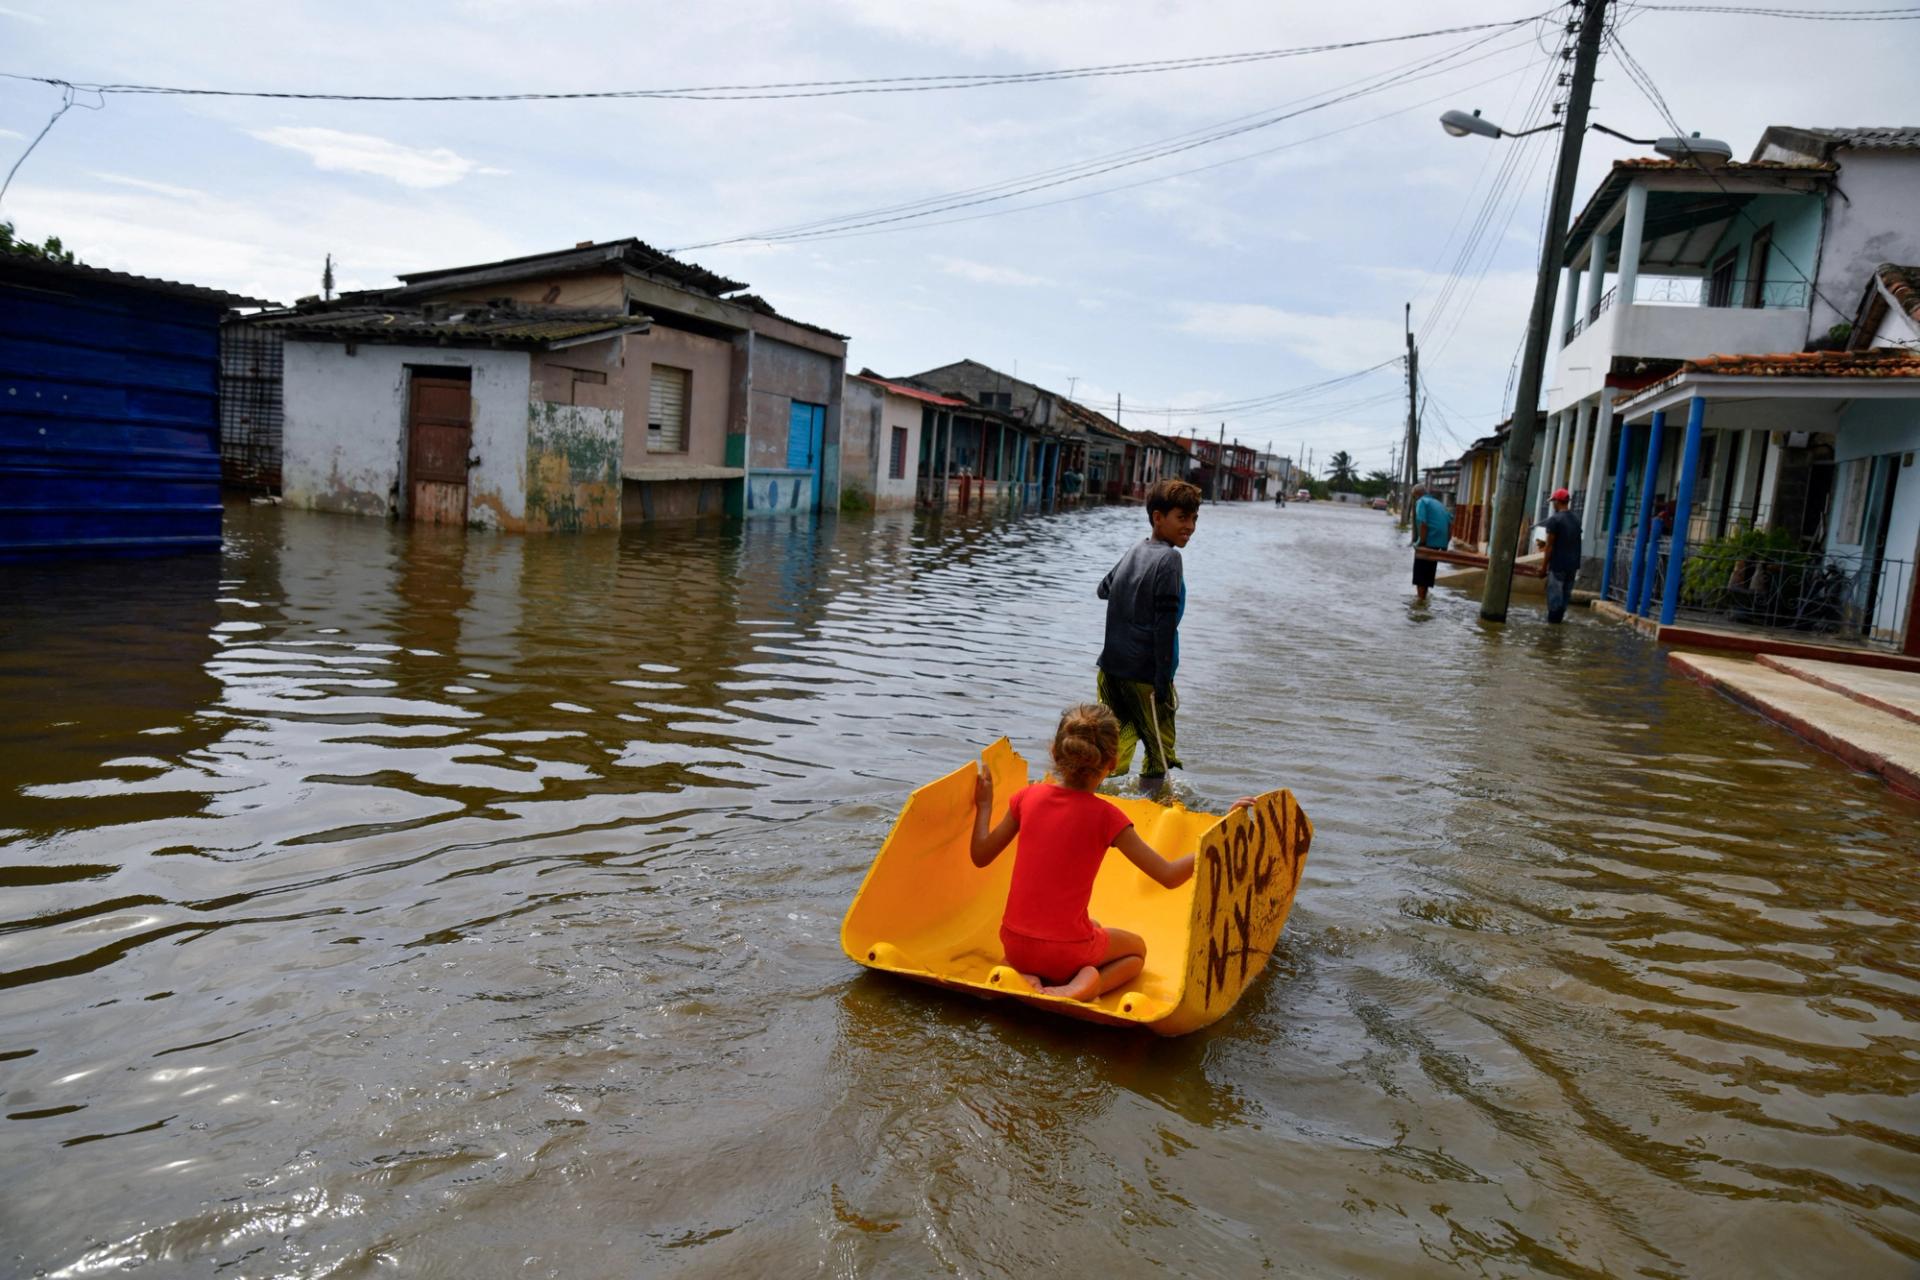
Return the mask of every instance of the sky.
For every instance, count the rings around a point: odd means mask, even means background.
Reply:
[[[0,72],[102,84],[373,94],[568,92],[1040,71],[1334,44],[1542,15],[1539,22],[1228,65],[954,90],[722,101],[648,99],[427,104],[81,93],[20,168],[0,208],[25,237],[57,235],[87,263],[288,302],[317,292],[328,252],[341,289],[387,286],[398,274],[633,236],[751,286],[786,314],[851,335],[848,366],[901,376],[970,356],[1096,406],[1134,427],[1219,435],[1285,454],[1349,452],[1362,471],[1386,467],[1406,421],[1403,309],[1410,302],[1428,400],[1420,461],[1435,465],[1504,418],[1534,282],[1556,133],[1498,141],[1448,138],[1436,122],[1446,107],[1476,108],[1510,129],[1548,118],[1566,9],[1532,0],[1309,5],[1256,0],[739,0],[720,6],[637,0],[420,0],[416,3],[0,0]],[[1792,20],[1620,6],[1614,36],[1648,72],[1683,128],[1727,141],[1744,160],[1767,125],[1913,125],[1910,66],[1920,23]],[[1610,53],[1602,56],[1591,118],[1643,139],[1672,131]],[[0,78],[0,166],[13,165],[61,102],[54,86]],[[792,241],[751,237],[823,219],[870,222],[953,192],[948,212]],[[1648,150],[1588,133],[1575,211],[1611,161]],[[1116,168],[1156,142],[1184,150]],[[1866,4],[1784,0],[1815,12]]]

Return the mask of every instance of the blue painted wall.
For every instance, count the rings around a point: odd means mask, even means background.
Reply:
[[[219,548],[222,533],[216,402],[220,305],[76,276],[0,278],[0,560],[103,555],[149,555]]]

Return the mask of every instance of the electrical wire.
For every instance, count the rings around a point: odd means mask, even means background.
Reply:
[[[1322,44],[1124,63],[1099,64],[1029,72],[941,74],[937,75],[588,91],[499,93],[390,94],[228,89],[124,83],[75,85],[99,93],[318,101],[420,103],[556,101],[623,99],[713,100],[740,101],[966,89],[1226,67],[1481,31],[1508,29],[1533,22],[1539,14],[1524,17]],[[50,77],[2,73],[14,78],[64,84]]]
[[[1753,6],[1634,4],[1632,8],[1639,11],[1739,15],[1809,20],[1852,22],[1867,21],[1910,21],[1920,19],[1920,7],[1906,7],[1895,9],[1864,9],[1823,11]]]
[[[1608,33],[1608,46],[1630,79],[1654,107],[1677,136],[1686,136],[1686,132],[1647,71],[1620,42],[1616,33]],[[1806,284],[1815,297],[1844,320],[1852,314],[1852,310],[1842,308],[1821,292],[1815,279],[1781,245],[1775,244],[1770,247]],[[1708,178],[1722,194],[1731,198],[1732,193],[1715,170],[1701,162],[1698,156],[1691,156],[1693,167]],[[1736,204],[1733,210],[1755,233],[1763,229],[1742,204]]]
[[[1383,77],[1375,74],[1353,83],[1360,86],[1313,100],[1290,111],[1263,114],[1260,118],[1153,150],[1065,174],[966,198],[947,199],[944,203],[919,202],[926,207],[884,216],[866,217],[858,215],[817,230],[739,235],[676,246],[668,252],[678,253],[742,243],[788,243],[840,237],[849,232],[917,220],[942,213],[993,203],[1031,192],[1048,189],[1157,160],[1267,128],[1336,105],[1372,95],[1429,76],[1401,74]],[[1419,64],[1418,70],[1439,74],[1433,68],[1457,57],[1457,50]]]
[[[753,235],[760,237],[825,228],[836,224],[918,209],[953,200],[996,192],[1030,182],[1091,169],[1193,139],[1209,136],[1229,128],[1314,99],[1317,95],[1309,94],[1254,111],[1077,161],[976,186],[907,201],[762,229]],[[1405,63],[1337,85],[1333,89],[1346,89],[1386,77],[1398,77],[1429,62],[1428,54]],[[1443,55],[1465,53],[1499,36],[1479,37],[1446,50]],[[1510,45],[1476,58],[1462,60],[1458,65],[1468,65],[1494,57],[1514,47]]]

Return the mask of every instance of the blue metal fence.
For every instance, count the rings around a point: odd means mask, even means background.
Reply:
[[[221,534],[220,474],[216,404],[220,318],[229,304],[248,301],[206,290],[86,268],[0,259],[0,560],[93,555],[147,555],[218,548]]]

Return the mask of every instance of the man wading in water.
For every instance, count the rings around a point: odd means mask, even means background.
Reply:
[[[1098,596],[1108,602],[1104,646],[1098,661],[1097,686],[1099,701],[1113,712],[1120,726],[1116,761],[1109,776],[1121,776],[1130,770],[1136,742],[1146,747],[1139,784],[1149,795],[1162,787],[1168,767],[1183,767],[1175,752],[1175,712],[1178,702],[1173,681],[1179,658],[1177,631],[1186,597],[1180,552],[1194,533],[1202,493],[1196,486],[1181,480],[1162,479],[1152,486],[1145,501],[1152,535],[1134,546],[1098,585]]]

